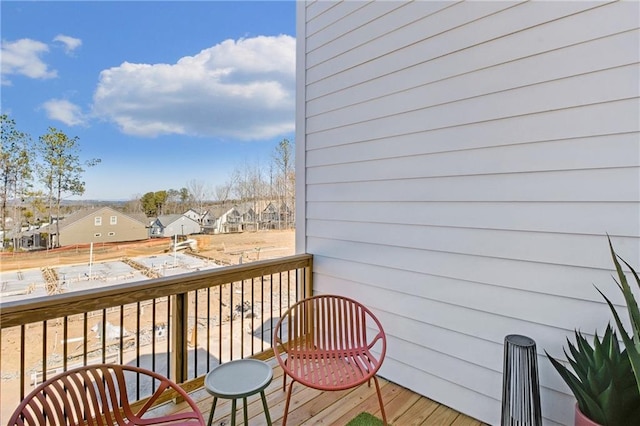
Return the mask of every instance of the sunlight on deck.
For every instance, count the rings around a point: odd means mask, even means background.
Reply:
[[[365,411],[380,417],[380,412],[374,386],[363,385],[355,389],[333,392],[322,392],[296,384],[291,401],[290,412],[287,424],[291,426],[320,424],[325,425],[344,425],[358,414]],[[382,395],[388,420],[394,426],[429,425],[478,426],[485,424],[419,395],[396,384],[380,379]],[[281,426],[286,394],[282,389],[282,370],[273,359],[268,361],[274,368],[274,379],[265,392],[273,425]],[[248,409],[249,425],[255,426],[267,425],[259,395],[248,398]],[[212,426],[230,426],[231,401],[219,399]],[[207,421],[211,410],[212,398],[203,388],[191,394]],[[185,403],[176,405],[170,403],[156,409],[164,413],[178,411],[185,407]],[[236,416],[236,424],[243,425],[242,406],[239,400]]]

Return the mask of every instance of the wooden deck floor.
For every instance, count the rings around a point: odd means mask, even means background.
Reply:
[[[374,386],[363,385],[353,390],[334,392],[322,392],[296,384],[291,400],[289,416],[287,422],[288,426],[311,425],[344,425],[361,412],[366,411],[380,418],[380,412]],[[479,421],[464,415],[391,382],[381,379],[380,385],[388,421],[394,426],[431,425],[476,426],[485,425]],[[274,379],[265,392],[273,425],[281,426],[286,394],[282,389],[282,370],[272,359],[269,363],[274,366]],[[248,409],[249,425],[254,426],[267,425],[259,395],[248,398]],[[212,426],[230,426],[231,401],[219,399]],[[210,413],[213,398],[204,389],[200,389],[190,395],[196,401],[206,421]],[[175,405],[171,403],[159,408],[163,412],[175,412],[184,408],[184,404]],[[243,425],[242,404],[238,400],[236,424]]]

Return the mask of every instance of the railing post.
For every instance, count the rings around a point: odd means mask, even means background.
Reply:
[[[300,288],[297,289],[298,293],[298,301],[313,296],[313,257],[309,261],[309,265],[300,271],[298,272],[302,275],[302,279],[298,282],[302,282]]]
[[[182,383],[186,381],[188,377],[188,370],[187,366],[188,354],[187,340],[188,330],[188,293],[180,293],[172,296],[172,313],[171,358],[171,370],[173,373],[173,380],[177,383]]]

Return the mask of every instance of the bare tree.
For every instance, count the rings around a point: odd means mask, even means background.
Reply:
[[[181,201],[180,191],[174,189],[170,189],[165,193],[167,194],[166,199],[164,211],[167,214],[171,214],[182,213],[184,209],[183,203]]]
[[[259,163],[250,164],[246,163],[241,167],[236,167],[232,175],[233,189],[234,193],[241,203],[252,205],[254,211],[256,210],[257,202],[265,197],[267,193],[267,186],[263,176],[263,173]]]
[[[295,210],[295,177],[294,154],[294,144],[287,139],[283,139],[276,147],[273,157],[273,162],[276,173],[275,178],[272,178],[272,185],[275,189],[275,193],[278,200],[278,212],[279,220],[284,217],[284,222],[283,227],[288,228],[296,222],[291,213]]]
[[[142,195],[140,194],[136,194],[132,196],[131,196],[130,200],[126,202],[125,206],[124,207],[124,212],[126,213],[139,214],[143,213],[142,205],[140,199],[141,201]]]
[[[201,180],[193,179],[187,182],[187,188],[190,199],[198,208],[198,213],[203,213],[203,204],[206,197],[207,197],[206,182]]]
[[[215,201],[219,202],[220,204],[225,205],[230,199],[233,187],[233,181],[230,177],[225,183],[221,185],[217,185],[215,188]]]

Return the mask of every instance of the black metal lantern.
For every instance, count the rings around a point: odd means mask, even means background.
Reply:
[[[535,341],[528,337],[520,335],[506,335],[504,343],[504,359],[501,426],[542,426],[542,420],[540,400],[540,392],[538,375],[536,345]]]

